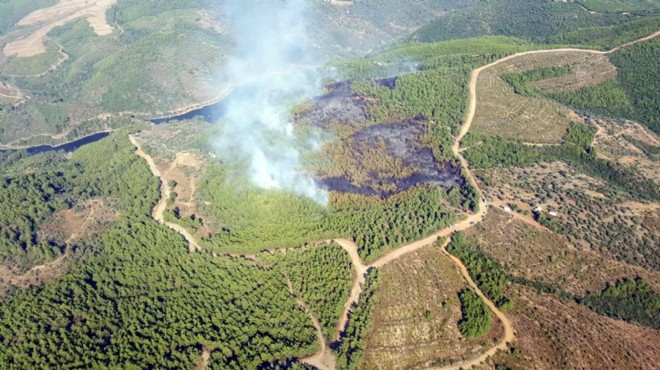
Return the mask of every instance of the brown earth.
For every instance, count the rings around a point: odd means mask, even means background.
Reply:
[[[44,41],[50,31],[57,27],[62,26],[74,20],[85,17],[97,35],[101,36],[110,35],[113,31],[113,27],[107,24],[106,13],[109,8],[116,3],[116,0],[98,0],[94,1],[84,0],[62,0],[57,4],[48,8],[40,9],[29,14],[19,21],[17,25],[21,27],[32,27],[29,32],[21,37],[6,44],[3,50],[4,56],[30,57],[44,53],[46,49]]]
[[[540,207],[543,213],[556,212],[557,221],[565,230],[568,244],[580,250],[590,250],[598,252],[605,256],[629,263],[633,263],[646,268],[655,268],[660,262],[653,249],[660,237],[660,209],[652,203],[631,202],[626,194],[599,179],[588,176],[561,162],[539,164],[527,167],[478,170],[478,176],[482,183],[487,197],[495,204],[515,204],[530,215],[533,209]],[[530,216],[518,216],[530,220]]]
[[[575,250],[566,237],[547,230],[541,231],[517,219],[511,215],[498,210],[491,210],[480,225],[465,232],[465,235],[482,247],[486,253],[492,256],[503,265],[508,273],[531,280],[539,281],[562,289],[574,295],[582,296],[589,292],[601,291],[607,284],[626,278],[631,279],[639,276],[648,281],[656,290],[660,290],[660,273],[614,260],[589,250]]]
[[[0,104],[16,105],[29,98],[29,97],[24,94],[16,87],[0,81]]]
[[[112,221],[116,220],[119,214],[112,206],[112,201],[107,199],[97,199],[88,201],[71,209],[62,211],[55,213],[51,219],[40,227],[38,235],[39,240],[56,240],[70,245],[80,241],[88,240],[99,234],[103,231],[107,229]]]
[[[514,346],[520,353],[515,355],[498,354],[491,360],[496,364],[505,364],[513,369],[656,369],[660,360],[660,353],[657,349],[660,342],[660,331],[653,329],[634,325],[599,315],[585,306],[548,294],[541,294],[531,289],[515,285],[505,292],[516,301],[515,308],[507,313],[518,333]]]
[[[381,282],[377,292],[378,299],[374,314],[374,320],[365,344],[364,369],[395,369],[421,367],[440,363],[451,359],[456,361],[477,356],[502,335],[502,324],[494,318],[491,332],[478,338],[467,340],[462,339],[457,324],[461,317],[461,312],[458,292],[468,287],[458,270],[447,256],[437,247],[428,246],[404,256],[383,267],[381,271]]]
[[[557,66],[570,65],[573,69],[569,75],[537,82],[537,87],[550,91],[571,91],[587,86],[603,82],[615,76],[616,71],[603,54],[597,52],[572,50],[563,50],[538,53],[521,54],[513,58],[483,68],[478,75],[476,83],[477,98],[479,102],[474,119],[474,132],[516,139],[531,143],[559,143],[570,125],[581,122],[581,118],[571,110],[557,103],[541,98],[523,96],[516,94],[511,86],[499,77],[502,74],[522,72],[546,66]],[[604,67],[600,69],[593,69],[594,65]]]
[[[660,154],[656,154],[649,152],[648,148],[655,148],[656,152],[660,146],[660,137],[638,123],[630,121],[618,122],[610,120],[598,119],[592,119],[589,121],[598,128],[593,145],[597,150],[597,154],[601,157],[620,164],[628,166],[635,166],[646,178],[657,181],[660,170]]]
[[[12,286],[23,288],[28,288],[36,286],[40,286],[56,278],[65,274],[68,270],[70,257],[65,254],[50,262],[36,266],[24,273],[18,273],[4,265],[0,265],[0,287],[5,288]],[[0,288],[0,297],[5,294],[5,290]]]

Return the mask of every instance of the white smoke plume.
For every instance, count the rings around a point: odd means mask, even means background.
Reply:
[[[305,21],[307,17],[305,0],[230,0],[224,5],[223,10],[235,37],[236,47],[226,66],[229,81],[236,85],[245,85],[233,91],[228,100],[227,110],[218,138],[214,138],[214,143],[223,160],[236,160],[240,163],[247,163],[247,173],[256,186],[267,189],[282,189],[298,195],[308,197],[321,204],[327,204],[327,192],[317,187],[315,183],[301,168],[301,151],[303,146],[319,146],[296,137],[291,120],[291,110],[294,105],[319,94],[321,87],[319,76],[313,66],[318,65],[312,51],[313,47],[307,36]]]

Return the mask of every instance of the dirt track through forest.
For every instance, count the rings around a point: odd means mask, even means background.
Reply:
[[[654,38],[660,35],[659,31],[651,35],[622,45],[607,51],[602,51],[566,48],[522,52],[505,57],[472,71],[469,87],[469,105],[465,121],[452,147],[453,154],[458,158],[465,175],[476,191],[479,200],[478,211],[464,220],[425,238],[391,250],[370,265],[365,265],[359,257],[357,245],[352,240],[340,239],[333,240],[347,252],[352,262],[356,276],[354,280],[349,298],[345,304],[343,313],[338,322],[335,340],[345,330],[351,310],[357,303],[362,291],[361,285],[365,282],[365,275],[370,268],[379,268],[407,254],[434,243],[443,238],[447,238],[440,247],[443,252],[454,264],[469,285],[503,324],[504,334],[500,340],[477,357],[445,367],[434,367],[433,370],[456,370],[481,364],[498,351],[507,349],[507,344],[515,340],[515,333],[511,322],[479,288],[472,279],[467,269],[459,259],[447,252],[446,248],[450,241],[450,236],[455,232],[465,230],[478,224],[487,213],[487,206],[481,190],[467,162],[461,153],[460,142],[470,129],[475,115],[477,104],[477,82],[480,72],[501,63],[524,55],[571,51],[600,54],[607,54],[636,43]],[[200,250],[191,235],[178,225],[164,222],[163,216],[169,191],[169,187],[160,174],[152,158],[143,152],[139,144],[133,137],[129,136],[131,143],[136,146],[136,154],[146,160],[153,174],[161,179],[161,199],[153,211],[153,217],[159,222],[181,233],[188,242],[192,252]],[[300,360],[321,369],[334,369],[334,358],[323,337],[319,339],[322,350],[314,356]],[[309,313],[317,329],[318,320]]]
[[[165,221],[164,214],[167,204],[167,200],[171,191],[171,190],[165,178],[161,174],[154,162],[152,157],[144,152],[139,142],[131,135],[129,135],[129,140],[136,148],[135,154],[146,160],[153,175],[159,178],[161,182],[160,191],[161,195],[159,201],[152,211],[152,216],[155,220],[179,233],[185,238],[189,245],[190,252],[201,251],[193,236],[183,227],[177,224]]]

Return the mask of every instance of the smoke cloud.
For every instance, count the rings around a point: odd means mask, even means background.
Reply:
[[[286,190],[298,195],[308,197],[321,204],[327,204],[328,195],[301,168],[301,156],[304,150],[311,150],[319,145],[313,140],[296,135],[291,119],[291,109],[297,104],[319,94],[321,87],[320,79],[314,66],[318,65],[313,46],[307,36],[304,21],[307,17],[305,0],[248,0],[244,1],[227,1],[222,10],[230,22],[237,46],[225,66],[229,81],[236,86],[243,85],[234,90],[228,99],[225,119],[220,129],[219,137],[214,139],[214,144],[223,160],[241,163],[253,183],[260,188]]]

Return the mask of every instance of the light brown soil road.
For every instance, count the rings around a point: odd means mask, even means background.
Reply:
[[[479,199],[478,212],[455,224],[428,237],[393,250],[387,253],[369,266],[364,265],[359,256],[357,246],[354,242],[344,239],[334,239],[349,254],[356,275],[349,298],[345,304],[344,311],[339,320],[335,337],[337,338],[348,322],[348,316],[353,306],[357,302],[362,291],[361,286],[364,282],[366,273],[369,268],[379,268],[398,258],[435,242],[440,238],[450,236],[456,231],[461,231],[469,228],[481,221],[487,212],[487,204],[473,174],[470,170],[468,163],[461,154],[460,142],[469,130],[473,121],[477,106],[476,83],[480,72],[495,65],[523,55],[564,51],[575,51],[600,54],[612,52],[626,46],[655,37],[660,35],[660,31],[646,37],[623,45],[606,52],[578,49],[557,49],[532,51],[514,54],[474,70],[471,77],[469,92],[470,100],[465,122],[452,147],[453,154],[459,158],[464,175],[475,189]],[[432,368],[436,370],[457,370],[463,368],[469,368],[483,362],[498,351],[507,349],[507,343],[516,339],[512,324],[504,314],[481,291],[471,278],[466,268],[460,260],[445,250],[451,239],[447,239],[440,248],[457,267],[469,285],[502,323],[504,327],[504,334],[498,343],[475,358],[447,367]],[[163,222],[163,214],[170,189],[163,180],[152,158],[143,152],[138,142],[130,135],[131,141],[137,148],[135,153],[146,160],[153,174],[161,179],[161,199],[153,211],[153,217],[160,222],[181,233],[190,244],[191,251],[199,249],[191,235],[178,225]],[[314,356],[300,360],[324,370],[329,369],[335,369],[334,360],[321,333],[318,339],[323,349]],[[319,336],[320,326],[314,316],[310,316]]]
[[[196,242],[193,236],[184,228],[177,224],[165,221],[163,215],[167,205],[167,199],[171,191],[167,182],[161,175],[152,158],[142,150],[140,143],[131,135],[129,135],[130,142],[136,147],[135,154],[146,160],[151,171],[154,176],[158,177],[161,181],[160,191],[161,195],[159,201],[152,211],[152,217],[160,223],[172,229],[182,235],[188,243],[190,252],[200,251],[201,249]]]

